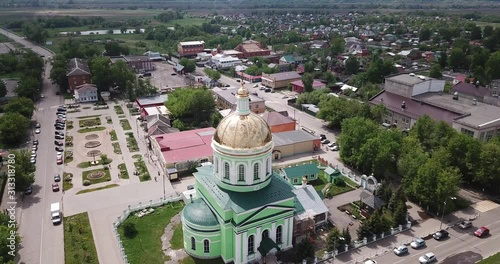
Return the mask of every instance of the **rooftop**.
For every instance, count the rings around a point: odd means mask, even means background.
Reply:
[[[136,99],[137,105],[138,103],[140,107],[146,107],[150,105],[163,104],[168,99],[168,95],[166,94],[162,94],[164,95],[161,95],[146,97]]]
[[[210,227],[219,226],[219,223],[216,217],[209,207],[203,199],[197,199],[190,203],[187,203],[182,212],[183,217],[190,223],[197,225],[206,227]]]
[[[297,143],[302,142],[310,141],[320,139],[302,130],[292,130],[294,131],[289,131],[277,133],[273,133],[273,137],[274,145],[275,147],[289,145]]]
[[[286,176],[286,177],[290,179],[301,178],[307,175],[317,174],[320,171],[317,164],[313,163],[309,163],[311,164],[306,164],[289,167],[282,168],[282,170]]]
[[[295,71],[288,71],[290,72],[285,72],[277,73],[266,75],[263,74],[263,77],[276,81],[281,81],[293,79],[301,79],[301,76]]]
[[[460,94],[462,94],[475,97],[482,98],[487,95],[490,95],[491,93],[489,89],[485,87],[481,86],[478,86],[468,83],[461,82],[453,86],[451,91],[452,93],[457,92]]]
[[[325,84],[317,80],[313,80],[312,87],[314,88],[325,87]],[[304,85],[302,81],[303,80],[297,80],[293,82],[291,82],[291,85],[302,87],[304,87]]]
[[[365,190],[363,190],[360,194],[360,200],[365,204],[374,209],[378,209],[382,207],[385,204],[383,200],[371,193]]]
[[[417,75],[412,76],[409,74],[400,74],[390,77],[386,78],[386,80],[390,80],[399,83],[409,85],[413,85],[418,84],[430,79],[430,78]],[[426,79],[421,79],[424,78]]]
[[[219,188],[215,181],[215,177],[213,175],[213,165],[198,167],[197,170],[194,174],[198,182],[207,189],[208,195],[211,195],[214,200],[219,206],[225,210],[230,209],[237,213],[241,213],[253,209],[270,205],[284,200],[293,198],[295,196],[292,191],[293,187],[278,175],[273,173],[270,183],[265,188],[251,192],[235,192]]]
[[[202,41],[189,41],[185,42],[180,42],[181,47],[182,46],[193,45],[202,45],[206,42]]]
[[[209,127],[210,128],[205,128],[159,135],[153,137],[158,143],[162,151],[163,156],[167,163],[171,163],[187,161],[208,157],[213,155],[213,151],[211,145],[212,139],[215,132],[215,128]]]
[[[148,116],[151,115],[166,115],[170,114],[170,113],[166,107],[167,106],[162,105],[160,106],[145,107],[144,110]]]
[[[262,114],[261,113],[262,118],[266,121],[269,126],[273,126],[291,123],[295,123],[295,120],[289,117],[278,112],[269,112],[267,111]]]
[[[70,60],[68,64],[67,76],[74,75],[79,75],[90,74],[90,70],[88,65],[87,62],[79,58],[74,58]]]
[[[297,210],[297,216],[300,220],[322,214],[327,213],[328,209],[313,186],[309,185],[304,186],[306,187],[300,187],[293,190],[293,192],[296,196],[296,199],[300,204],[302,208],[299,208],[302,210]]]
[[[236,105],[237,100],[236,96],[238,89],[239,88],[232,88],[224,90],[216,87],[217,88],[212,89],[213,93],[227,101],[232,105]],[[265,102],[265,100],[261,98],[251,95],[249,95],[250,101],[250,103],[261,102]]]

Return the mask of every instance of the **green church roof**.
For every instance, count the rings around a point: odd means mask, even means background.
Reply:
[[[310,175],[319,173],[320,171],[316,163],[310,163],[312,164],[307,164],[290,167],[287,167],[282,169],[286,176],[286,177],[290,179],[301,178],[306,175]]]
[[[213,165],[208,165],[206,166],[198,167],[196,172],[194,174],[200,184],[206,188],[208,192],[221,207],[226,210],[231,209],[237,213],[239,213],[256,208],[262,207],[268,204],[270,204],[295,197],[295,194],[292,192],[293,186],[284,180],[279,176],[273,173],[270,184],[262,189],[251,192],[236,192],[223,189],[218,186],[215,181],[215,177],[213,174]]]
[[[188,203],[183,210],[183,215],[184,219],[193,224],[201,226],[209,227],[214,226],[218,226],[219,224],[216,217],[209,207],[203,199],[198,199],[190,203]]]

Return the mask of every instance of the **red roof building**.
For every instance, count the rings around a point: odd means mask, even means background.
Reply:
[[[68,82],[70,91],[73,92],[76,88],[76,87],[84,84],[88,84],[92,83],[92,78],[89,67],[86,61],[78,58],[74,58],[69,61],[68,65],[67,74]]]
[[[299,93],[303,93],[304,91],[304,85],[302,81],[303,80],[296,80],[298,81],[291,82],[291,85],[292,91]],[[317,80],[314,80],[312,84],[314,90],[319,89],[326,88],[326,85],[323,83]]]
[[[253,40],[247,40],[238,45],[235,49],[235,50],[240,52],[243,53],[243,58],[248,58],[260,56],[267,56],[271,54],[271,51],[268,49],[261,43],[257,41]]]

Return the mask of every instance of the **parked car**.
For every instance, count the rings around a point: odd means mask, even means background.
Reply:
[[[56,151],[61,152],[63,151],[63,148],[56,146],[55,149]]]
[[[59,190],[59,185],[57,183],[53,183],[52,186],[53,193],[54,192],[58,192]]]
[[[36,164],[36,158],[31,157],[33,158],[30,159],[30,163],[35,164]]]
[[[64,127],[60,126],[56,126],[55,129],[58,130],[64,130]]]
[[[55,131],[55,135],[60,135],[64,136],[64,132],[59,131]]]
[[[57,111],[60,112],[66,112],[67,111],[65,107],[61,107],[61,106],[57,108]]]
[[[32,153],[31,156],[32,159],[36,159],[37,155],[36,152],[34,153]]]
[[[55,135],[55,139],[62,139],[60,140],[64,139],[64,136],[60,135]]]
[[[33,145],[32,148],[32,150],[37,151],[38,149],[37,145]]]
[[[264,91],[266,92],[264,93],[268,93],[272,91],[270,88],[266,88]]]
[[[437,240],[442,240],[448,237],[449,235],[449,233],[445,230],[441,230],[433,234],[433,238]]]
[[[56,161],[57,165],[62,165],[63,164],[63,160],[61,159],[57,159],[57,163]]]
[[[58,91],[57,90],[56,95],[60,95],[60,92]]]
[[[35,134],[40,134],[41,132],[41,131],[38,127],[35,131]]]
[[[436,257],[434,253],[430,252],[429,252],[419,258],[419,262],[422,264],[426,264],[435,262],[436,261]]]
[[[337,143],[335,142],[330,142],[328,145],[328,147],[333,147],[337,145]]]
[[[377,262],[375,260],[369,259],[365,261],[364,264],[377,264]]]
[[[60,182],[61,180],[61,178],[59,174],[55,174],[54,177],[54,181],[56,182]]]
[[[338,145],[336,145],[328,148],[332,151],[338,151],[340,149]]]
[[[32,185],[31,185],[27,187],[24,193],[26,195],[30,195],[32,192]]]
[[[38,145],[39,143],[39,141],[37,140],[33,140],[33,145]]]
[[[408,249],[407,246],[403,245],[401,245],[399,246],[394,248],[393,251],[397,256],[404,255],[402,254],[406,254],[408,253]]]
[[[488,235],[489,234],[489,230],[488,228],[483,226],[484,227],[482,227],[478,229],[474,232],[474,235],[481,238],[482,237],[484,237]]]
[[[322,134],[319,135],[320,140],[322,140],[326,139],[326,135]]]
[[[36,128],[41,128],[41,127],[40,123],[37,123],[35,127]]]
[[[418,238],[414,239],[410,244],[410,245],[413,249],[417,249],[422,247],[425,246],[425,240],[424,240],[421,238]]]
[[[54,141],[54,144],[57,146],[63,146],[63,143],[60,141]]]
[[[472,223],[469,221],[464,221],[462,222],[458,225],[460,229],[467,229],[471,227],[472,227]]]
[[[325,140],[324,138],[321,142],[321,144],[326,144],[330,143],[330,140],[329,140],[325,138]]]

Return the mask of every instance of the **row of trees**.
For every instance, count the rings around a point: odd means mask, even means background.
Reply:
[[[195,127],[203,127],[216,126],[220,120],[220,115],[215,110],[215,104],[210,90],[206,88],[187,88],[183,89],[177,89],[173,92],[169,94],[169,98],[165,105],[169,110],[173,119],[175,119],[172,123],[173,126],[181,130],[186,130]]]
[[[7,54],[0,55],[0,74],[12,74],[22,76],[15,91],[18,96],[29,98],[34,100],[39,98],[42,81],[42,75],[44,67],[44,61],[36,53],[29,51],[21,53],[22,52],[11,52]]]
[[[17,233],[17,222],[11,220],[8,214],[0,213],[0,263],[11,264],[15,264],[15,257],[17,253],[21,239]],[[11,245],[9,241],[15,241],[15,243]],[[16,232],[16,233],[12,234],[12,232]],[[11,251],[11,248],[15,250]],[[10,239],[15,238],[12,240]]]

